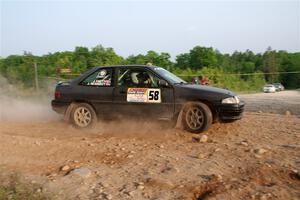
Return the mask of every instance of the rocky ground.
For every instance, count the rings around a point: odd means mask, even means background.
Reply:
[[[56,199],[200,199],[300,199],[300,118],[294,115],[293,111],[299,109],[300,101],[286,114],[267,113],[260,107],[254,112],[246,112],[244,118],[238,122],[225,124],[215,123],[208,132],[198,135],[194,135],[178,129],[167,128],[158,124],[142,122],[129,122],[99,123],[96,130],[87,132],[81,132],[60,120],[33,122],[0,122],[0,170],[2,174],[13,172],[23,173],[25,180],[42,185],[38,192],[49,193]]]

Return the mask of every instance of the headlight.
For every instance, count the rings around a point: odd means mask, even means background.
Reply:
[[[222,104],[239,104],[240,101],[238,97],[236,96],[232,97],[226,98],[222,100]]]

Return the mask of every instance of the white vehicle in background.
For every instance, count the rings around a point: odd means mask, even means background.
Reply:
[[[275,83],[271,84],[274,85],[276,89],[276,91],[283,91],[285,89],[283,85],[280,83]]]
[[[275,86],[271,84],[268,84],[263,87],[263,92],[267,93],[271,93],[276,92],[276,87]]]

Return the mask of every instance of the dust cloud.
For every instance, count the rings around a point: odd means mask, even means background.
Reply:
[[[33,121],[45,121],[56,120],[60,117],[51,109],[51,96],[49,95],[49,91],[45,91],[46,89],[38,93],[33,89],[22,89],[22,87],[18,85],[13,85],[9,83],[4,77],[0,75],[0,121],[20,121],[24,122]]]
[[[21,86],[17,84],[10,84],[4,77],[0,75],[0,122],[25,122],[58,121],[62,119],[62,116],[54,112],[51,107],[51,101],[53,97],[55,85],[55,82],[48,81],[40,91],[41,92],[36,92],[34,88],[29,89],[25,89]],[[133,119],[124,119],[124,117],[117,117],[116,119],[105,121],[107,120],[99,120],[99,122],[93,131],[87,130],[91,132],[95,131],[97,133],[110,133],[108,135],[129,137],[132,136],[151,137],[155,136],[158,138],[164,137],[173,131],[173,127],[168,125],[168,122],[160,123],[156,121],[140,119],[141,120]],[[71,130],[75,132],[75,129]],[[83,131],[82,129],[77,131]]]

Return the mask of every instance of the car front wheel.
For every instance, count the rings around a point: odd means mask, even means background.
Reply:
[[[75,105],[72,110],[71,115],[71,121],[73,125],[77,128],[83,129],[88,128],[93,128],[95,125],[97,121],[97,116],[93,108],[93,107],[86,103],[78,103],[80,104],[75,104]]]
[[[195,133],[200,133],[207,130],[209,128],[212,123],[212,119],[213,119],[211,110],[210,109],[206,104],[199,102],[190,102],[184,106],[182,114],[182,124],[184,129],[190,132]]]

